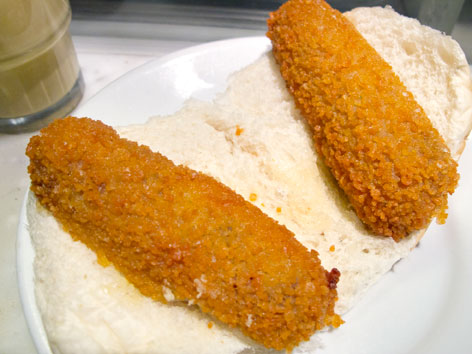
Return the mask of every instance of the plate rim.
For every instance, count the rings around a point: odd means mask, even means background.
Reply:
[[[20,300],[28,329],[33,341],[35,348],[39,354],[52,354],[51,350],[43,322],[37,306],[35,287],[32,291],[28,291],[29,283],[34,283],[34,262],[35,252],[29,232],[29,226],[27,216],[27,206],[30,190],[30,183],[28,183],[28,187],[22,202],[17,230],[16,249],[16,271]]]
[[[171,61],[190,55],[194,55],[202,52],[206,50],[215,50],[215,47],[230,46],[241,43],[260,44],[266,46],[265,51],[271,47],[271,41],[265,36],[246,36],[244,37],[232,38],[203,43],[184,48],[178,50],[150,60],[132,69],[110,82],[97,92],[87,99],[88,100],[75,109],[71,114],[76,114],[80,115],[87,114],[88,107],[94,104],[95,99],[105,91],[111,90],[115,86],[120,84],[122,80],[126,80],[130,77],[144,74],[149,69],[154,69],[158,66],[162,66]]]

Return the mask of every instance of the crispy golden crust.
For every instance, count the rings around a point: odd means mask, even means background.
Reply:
[[[245,334],[267,346],[277,349],[292,348],[326,325],[337,326],[343,321],[333,312],[339,273],[335,268],[329,273],[322,267],[315,251],[310,252],[295,239],[294,235],[230,189],[212,178],[182,166],[176,166],[168,159],[144,146],[120,138],[113,129],[99,122],[88,119],[67,118],[53,123],[31,139],[26,151],[30,159],[29,171],[32,183],[31,188],[42,205],[51,211],[73,238],[82,241],[101,258],[111,261],[119,271],[145,295],[164,302],[162,286],[169,288],[178,300],[192,300],[204,311],[233,327],[239,327]]]
[[[446,217],[447,195],[453,193],[458,181],[457,166],[442,138],[391,68],[367,42],[346,18],[323,1],[315,0],[290,0],[270,16],[268,36],[272,41],[274,55],[280,66],[281,73],[301,112],[312,128],[316,149],[348,197],[360,219],[376,234],[393,237],[397,241],[414,231],[427,227],[433,216],[443,223]]]

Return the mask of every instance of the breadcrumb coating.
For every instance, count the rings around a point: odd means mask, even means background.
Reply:
[[[329,6],[326,2],[318,0],[290,0],[270,16],[267,35],[272,41],[274,55],[280,66],[280,71],[299,109],[311,127],[316,149],[346,194],[358,216],[374,233],[391,237],[398,241],[413,231],[425,228],[435,216],[441,224],[446,220],[447,196],[453,193],[458,181],[457,164],[452,158],[447,146],[424,112],[390,67],[343,15]]]
[[[316,331],[328,325],[339,326],[343,321],[334,312],[334,304],[337,296],[336,287],[340,274],[335,268],[329,272],[322,267],[316,251],[309,251],[296,240],[293,234],[229,188],[210,177],[182,166],[177,166],[160,154],[152,152],[148,147],[120,138],[113,129],[97,121],[69,117],[52,123],[31,139],[26,152],[30,160],[31,189],[41,204],[49,210],[75,240],[80,240],[96,253],[102,265],[110,262],[145,295],[165,303],[164,291],[169,295],[170,290],[176,300],[186,300],[230,326],[240,328],[246,335],[270,348],[290,350],[300,342],[308,339]]]

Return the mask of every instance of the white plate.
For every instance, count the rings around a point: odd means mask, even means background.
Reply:
[[[469,145],[465,150],[461,160],[461,182],[456,192],[450,199],[450,215],[445,226],[432,225],[418,248],[413,251],[409,257],[398,264],[371,289],[358,305],[344,317],[346,323],[337,330],[320,334],[324,347],[316,354],[344,353],[348,354],[453,353],[472,353],[472,237],[469,233],[470,227],[472,190],[472,150]],[[257,37],[215,42],[190,48],[151,62],[125,75],[107,87],[81,107],[74,115],[89,116],[111,125],[125,125],[145,122],[152,115],[165,115],[175,112],[185,100],[191,97],[208,100],[225,89],[228,76],[252,62],[271,48],[267,38]],[[27,227],[25,207],[24,202],[18,231],[17,264],[20,293],[27,321],[39,354],[51,353],[35,301],[32,265],[34,254]]]

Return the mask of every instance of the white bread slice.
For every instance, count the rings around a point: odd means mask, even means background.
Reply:
[[[408,255],[423,232],[422,230],[396,244],[392,239],[372,236],[365,230],[314,151],[309,130],[297,111],[272,57],[269,53],[255,63],[232,77],[227,91],[212,103],[192,101],[173,116],[154,119],[145,125],[119,128],[122,136],[150,146],[173,160],[209,174],[226,184],[248,199],[251,192],[257,195],[256,205],[273,218],[286,225],[306,247],[317,249],[325,268],[337,267],[343,273],[338,287],[339,299],[336,308],[339,313],[345,313],[362,294],[400,259]],[[125,353],[216,353],[265,352],[262,348],[217,322],[210,330],[207,325],[211,319],[185,306],[154,303],[141,295],[111,267],[104,268],[97,264],[95,255],[79,242],[73,242],[44,210],[38,209],[32,196],[27,210],[31,233],[36,251],[35,266],[37,300],[51,345],[57,353]],[[356,10],[347,14],[361,32],[390,64],[429,115],[428,105],[434,106],[431,119],[445,139],[454,156],[458,157],[471,126],[472,89],[465,57],[452,40],[388,9],[373,8]],[[310,342],[303,345],[303,353],[313,352],[317,346],[315,334]],[[414,35],[418,36],[417,50],[412,51],[407,43]],[[236,134],[236,127],[242,129],[241,135]],[[441,48],[447,49],[441,56]]]

